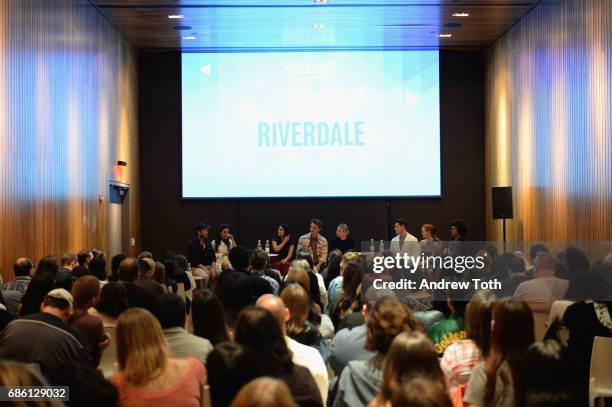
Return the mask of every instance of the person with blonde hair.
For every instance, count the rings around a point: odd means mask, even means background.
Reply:
[[[268,377],[261,377],[250,382],[242,388],[233,401],[230,407],[295,407],[289,388],[283,381]]]
[[[286,286],[281,293],[280,297],[291,314],[286,324],[286,335],[304,345],[311,346],[316,348],[320,345],[321,335],[319,329],[319,325],[314,324],[308,320],[311,308],[311,302],[307,291],[299,284],[292,283]]]
[[[206,381],[206,372],[202,363],[193,358],[179,359],[170,357],[170,351],[158,321],[150,312],[140,308],[131,308],[120,315],[117,322],[116,334],[117,342],[117,359],[120,371],[113,376],[112,381],[119,391],[120,403],[123,407],[160,407],[172,405],[178,405],[186,407],[197,407],[201,405],[203,385]]]
[[[7,387],[33,387],[48,386],[48,383],[32,369],[23,363],[8,360],[0,361],[0,386]],[[17,407],[23,407],[27,406],[36,407],[60,407],[64,405],[58,401],[49,401],[41,400],[39,401],[32,401],[26,402],[22,401],[6,402],[2,405],[9,405]]]
[[[340,275],[333,279],[330,283],[328,289],[328,297],[331,304],[331,300],[334,296],[336,294],[341,291],[343,284],[343,278],[344,270],[349,263],[361,264],[361,258],[358,252],[346,252],[342,257],[340,264]],[[327,308],[328,313],[331,308]]]

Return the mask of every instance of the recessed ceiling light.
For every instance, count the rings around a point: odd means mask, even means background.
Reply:
[[[448,33],[442,33],[438,34],[438,37],[441,38],[451,38],[452,36],[452,34]]]
[[[465,12],[456,12],[451,15],[454,17],[468,17],[469,15],[469,13]]]
[[[325,25],[323,24],[313,24],[312,27],[314,29],[324,29],[325,27]]]
[[[189,36],[184,36],[180,38],[183,40],[195,40],[198,38],[194,35],[187,35]]]
[[[183,19],[184,17],[184,15],[180,14],[172,14],[168,15],[168,18],[171,19]]]

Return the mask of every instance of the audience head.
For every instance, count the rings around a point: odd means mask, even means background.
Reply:
[[[154,273],[155,266],[155,262],[153,259],[149,258],[138,259],[139,269],[139,275],[138,279],[150,279]]]
[[[610,254],[604,258],[593,261],[590,272],[588,274],[588,297],[596,301],[601,301],[606,302],[610,313],[612,313],[612,283],[611,279],[612,273],[612,256]]]
[[[562,260],[562,265],[564,269],[569,276],[576,272],[584,272],[589,270],[589,261],[585,253],[581,250],[575,247],[569,247],[564,250]]]
[[[222,342],[215,347],[207,357],[206,365],[208,376],[208,381],[210,388],[212,406],[228,406],[242,387],[254,378],[261,376],[261,363],[254,351],[250,348],[234,342]]]
[[[543,252],[546,254],[550,253],[549,252],[545,245],[540,244],[536,244],[531,247],[529,252],[529,256],[532,262],[535,261],[536,257],[537,257],[538,253]]]
[[[289,311],[290,317],[286,324],[286,331],[288,335],[298,334],[304,331],[304,325],[309,315],[311,307],[311,301],[308,292],[299,284],[288,284],[283,290],[280,295],[280,297],[285,306]]]
[[[95,306],[99,299],[100,295],[100,282],[95,276],[87,275],[79,278],[73,285],[72,292],[74,299],[74,305],[75,309],[87,309],[93,306]]]
[[[254,301],[250,278],[245,273],[231,271],[227,271],[222,273],[217,282],[214,289],[215,296],[218,298],[224,309],[230,325],[233,325],[239,312],[246,307],[253,304]]]
[[[265,294],[258,298],[256,304],[257,306],[266,310],[270,312],[274,317],[279,325],[282,333],[285,334],[287,321],[289,321],[290,317],[290,313],[289,309],[285,306],[284,302],[280,297],[270,294]]]
[[[13,267],[15,277],[19,277],[30,276],[33,270],[33,265],[32,261],[28,258],[23,257],[17,259],[14,264]]]
[[[160,304],[159,319],[162,329],[166,329],[178,327],[182,328],[185,326],[186,316],[186,308],[185,301],[178,295],[173,293],[169,293],[163,295],[159,300]]]
[[[467,223],[462,219],[455,219],[449,224],[451,236],[452,240],[464,240],[467,234],[468,230]]]
[[[30,282],[21,300],[21,305],[19,315],[22,316],[39,313],[41,304],[49,292],[55,288],[55,283],[52,275],[45,273],[40,274],[36,273]]]
[[[249,254],[246,248],[240,246],[236,246],[229,251],[228,258],[231,264],[233,269],[239,271],[247,271],[249,266]]]
[[[357,294],[357,290],[362,280],[360,264],[352,262],[348,262],[345,266],[342,271],[343,278],[342,283],[342,288],[344,295],[352,299],[356,298]]]
[[[343,275],[343,271],[347,264],[351,262],[358,264],[362,263],[361,262],[361,258],[358,252],[354,252],[350,251],[343,254],[340,264],[340,274]]]
[[[8,360],[0,360],[0,386],[9,387],[34,387],[47,386],[48,384],[40,375],[25,364]],[[8,401],[6,405],[21,406],[54,407],[58,407],[64,405],[58,402],[41,401],[35,402],[16,402],[12,404]]]
[[[106,261],[104,256],[99,255],[93,257],[89,264],[90,273],[94,276],[100,280],[107,280],[106,265]]]
[[[70,389],[70,406],[103,407],[114,407],[119,405],[119,396],[117,388],[111,383],[104,378],[104,376],[93,367],[83,363],[74,363],[76,364],[55,366],[45,371],[45,374],[52,386],[68,386]]]
[[[60,260],[60,264],[61,268],[71,270],[78,266],[78,262],[77,255],[74,253],[70,252],[66,252],[61,256]]]
[[[436,238],[436,230],[434,225],[427,223],[428,224],[423,224],[421,230],[423,239],[429,240],[432,239]]]
[[[118,318],[121,313],[128,309],[127,293],[124,285],[118,282],[108,282],[101,288],[99,299],[95,306],[97,311],[113,318]]]
[[[122,254],[118,254],[114,256],[113,256],[111,260],[111,280],[114,281],[118,281],[118,272],[120,264],[127,256],[126,256]]]
[[[142,251],[138,256],[138,260],[141,260],[145,258],[149,258],[153,259],[153,255],[152,252],[148,251],[144,250],[146,251]]]
[[[266,377],[262,377],[254,380],[250,382],[241,389],[232,403],[230,407],[292,407],[296,406],[291,395],[289,388],[283,381]]]
[[[180,270],[187,271],[190,269],[188,259],[183,255],[180,254],[176,256],[176,261]]]
[[[466,309],[465,318],[465,326],[467,338],[472,340],[476,344],[480,351],[483,358],[488,357],[490,346],[491,330],[492,312],[497,300],[496,296],[492,291],[481,290],[476,293],[468,304]]]
[[[350,232],[348,226],[344,223],[340,223],[337,227],[336,232],[336,236],[342,240],[343,240],[348,236]]]
[[[365,349],[378,353],[382,355],[386,355],[393,339],[400,333],[413,331],[418,329],[418,323],[409,309],[400,301],[396,298],[390,297],[386,297],[377,301],[373,307],[369,310],[366,320],[367,332],[367,336],[365,344]]]
[[[291,371],[293,367],[292,357],[277,319],[268,311],[260,307],[251,306],[243,310],[238,316],[235,328],[236,333],[235,340],[239,343],[251,347],[256,353],[262,363],[262,367],[266,370],[266,374],[275,377],[279,377],[283,376]]]
[[[193,323],[193,333],[198,336],[209,340],[214,345],[226,341],[230,339],[228,329],[225,313],[219,301],[212,291],[206,289],[204,290],[198,290],[194,291],[191,307]]]
[[[93,255],[90,251],[86,250],[82,250],[78,252],[77,257],[78,262],[79,266],[87,267],[90,261],[93,257]]]
[[[401,383],[397,391],[393,393],[390,403],[391,406],[431,407],[452,407],[453,405],[445,385],[436,380],[425,377],[413,377]]]
[[[163,285],[165,285],[167,280],[166,279],[166,270],[164,265],[160,262],[155,262],[154,268],[152,274],[151,279],[158,282]]]
[[[518,276],[524,276],[526,273],[525,263],[522,259],[514,255],[510,258],[508,258],[505,265],[508,271],[509,277]]]
[[[280,224],[278,227],[277,231],[277,235],[282,238],[291,234],[291,230],[289,225],[287,224]]]
[[[140,270],[138,259],[131,257],[127,257],[121,261],[118,272],[118,277],[120,281],[129,282],[134,282],[137,280]]]
[[[203,223],[199,223],[195,226],[194,231],[197,239],[206,239],[208,238],[210,226],[207,224]]]
[[[403,218],[399,218],[394,220],[394,229],[396,234],[399,235],[403,235],[407,233],[407,220]]]
[[[557,261],[546,253],[539,253],[536,257],[534,264],[534,277],[549,277],[554,276],[557,263]]]
[[[251,269],[254,271],[261,271],[265,269],[268,263],[269,259],[268,254],[264,251],[260,249],[256,249],[252,251],[250,259],[251,263]]]
[[[310,277],[306,271],[304,270],[303,266],[299,265],[294,261],[291,265],[285,278],[285,282],[289,282],[294,281],[299,283],[310,293]]]
[[[59,264],[57,258],[50,256],[46,256],[41,258],[36,268],[36,274],[48,274],[54,277],[59,270]]]
[[[41,312],[48,313],[56,316],[66,322],[70,316],[72,308],[74,303],[72,295],[66,290],[61,288],[57,288],[50,291],[47,294],[44,299],[41,306]]]
[[[117,320],[116,332],[117,360],[121,374],[124,380],[134,386],[141,386],[153,379],[155,374],[166,367],[170,352],[158,320],[149,312],[141,308],[131,308],[122,313]],[[137,263],[137,259],[133,259]]]
[[[426,335],[420,332],[402,332],[394,338],[387,354],[381,386],[381,395],[383,400],[389,401],[393,399],[394,394],[397,394],[404,383],[411,379],[418,377],[427,378],[435,382],[442,387],[446,388],[445,378],[440,366],[436,352],[433,345]]]

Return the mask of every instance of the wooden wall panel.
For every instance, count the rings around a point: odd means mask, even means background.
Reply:
[[[4,278],[11,278],[13,260],[19,256],[29,256],[35,261],[46,254],[59,255],[65,251],[96,247],[108,248],[108,184],[112,178],[132,185],[129,210],[132,214],[129,235],[137,238],[138,204],[137,103],[136,54],[86,0],[0,0],[0,266]],[[128,161],[127,171],[116,175],[114,165],[117,160]]]
[[[486,97],[487,234],[489,239],[501,239],[501,221],[491,220],[490,186],[513,185],[514,219],[509,225],[509,240],[540,240],[573,241],[612,240],[612,1],[592,0],[544,0],[493,46],[489,52]]]

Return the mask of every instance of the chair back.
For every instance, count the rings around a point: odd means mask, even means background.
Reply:
[[[210,387],[208,384],[204,384],[202,394],[201,406],[204,407],[212,407],[212,404],[210,391]]]
[[[105,327],[105,332],[110,338],[110,343],[108,347],[103,351],[99,367],[102,369],[103,374],[105,378],[109,378],[118,371],[118,367],[116,355],[116,340],[115,327]]]
[[[549,312],[533,312],[534,326],[534,335],[536,341],[541,341],[544,337],[546,333],[547,329],[547,325],[549,317]]]
[[[185,300],[186,298],[185,286],[184,283],[177,283],[177,294]]]
[[[590,376],[591,382],[590,386],[594,386],[601,389],[607,389],[612,392],[612,338],[606,337],[600,337],[598,336],[594,338],[592,352],[590,368]]]

